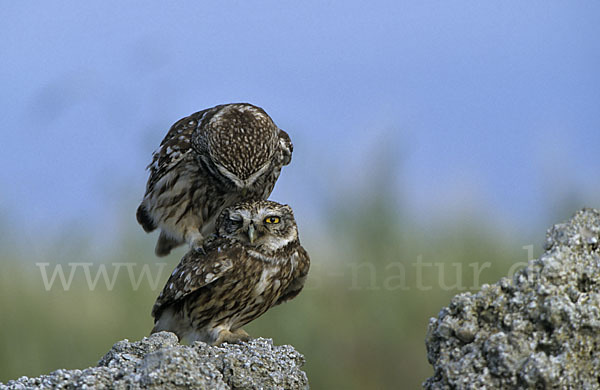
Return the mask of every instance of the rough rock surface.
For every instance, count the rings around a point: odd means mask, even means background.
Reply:
[[[448,307],[441,310],[438,317],[430,320],[426,342],[429,362],[434,366],[434,375],[423,384],[426,389],[496,389],[519,388],[546,389],[600,389],[600,212],[592,209],[584,209],[573,216],[568,222],[556,225],[548,231],[544,254],[538,259],[530,261],[527,267],[516,273],[511,280],[504,278],[494,285],[486,285],[476,294],[466,293],[455,296]]]
[[[179,345],[176,335],[166,332],[160,332],[137,342],[119,341],[112,348],[99,362],[98,366],[81,370],[60,370],[35,378],[24,377],[9,382],[5,385],[0,384],[0,389],[131,389],[213,389],[217,390],[238,389],[308,389],[307,375],[300,369],[304,362],[303,356],[290,346],[273,346],[272,340],[259,338],[243,344],[225,344],[220,347],[214,347],[198,342],[191,346]]]

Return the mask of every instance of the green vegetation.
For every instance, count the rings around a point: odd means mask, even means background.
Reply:
[[[273,309],[246,328],[251,335],[274,338],[276,344],[291,344],[307,358],[305,369],[314,389],[419,388],[421,382],[431,374],[424,343],[428,320],[457,293],[476,290],[482,283],[492,283],[508,273],[513,263],[527,261],[527,252],[521,247],[532,243],[496,232],[490,224],[459,220],[440,222],[435,229],[419,227],[418,223],[384,211],[393,209],[385,199],[356,207],[347,205],[332,212],[326,238],[317,239],[308,232],[302,232],[303,243],[311,255],[313,267],[305,291],[289,303]],[[23,375],[36,376],[60,368],[82,368],[95,364],[114,342],[125,338],[136,340],[147,335],[152,326],[150,312],[154,299],[184,250],[180,250],[164,260],[153,256],[154,236],[147,236],[132,227],[120,242],[112,244],[111,254],[97,260],[91,253],[103,252],[97,248],[79,247],[48,248],[44,256],[26,259],[24,254],[3,256],[0,277],[0,381],[5,382]],[[69,263],[94,263],[89,268],[92,281],[103,264],[111,279],[117,263],[135,263],[120,266],[113,290],[108,288],[101,276],[94,290],[90,290],[84,271],[85,266],[78,266],[69,289],[65,292],[58,278],[47,292],[37,262],[49,262],[47,269],[49,277],[59,259],[68,278]],[[127,266],[137,280],[145,264],[156,278],[160,262],[166,262],[157,289],[153,291],[146,277],[135,290],[132,286]],[[536,256],[543,239],[543,229],[536,238]]]

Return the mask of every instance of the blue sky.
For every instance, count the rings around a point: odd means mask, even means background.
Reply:
[[[403,204],[418,219],[465,213],[493,216],[515,227],[551,221],[562,201],[569,200],[576,206],[598,206],[600,199],[600,71],[600,2],[517,1],[318,1],[286,2],[108,1],[3,2],[3,21],[0,26],[1,130],[0,210],[30,235],[78,222],[101,229],[123,217],[123,209],[141,199],[147,174],[143,169],[171,124],[187,114],[221,103],[247,101],[262,106],[291,136],[296,146],[293,163],[284,170],[272,198],[292,204],[304,224],[319,224],[320,208],[341,196],[364,196],[379,155],[392,155],[395,166],[387,172]]]

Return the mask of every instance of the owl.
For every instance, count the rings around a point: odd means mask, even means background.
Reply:
[[[156,301],[152,310],[155,323],[152,333],[166,330],[174,333],[181,339],[189,342],[200,341],[215,345],[225,342],[233,343],[250,339],[242,327],[264,313],[273,306],[294,298],[302,289],[308,273],[310,262],[308,254],[300,244],[297,227],[291,207],[271,201],[260,200],[240,203],[224,209],[216,221],[216,234],[207,238],[203,252],[190,250],[176,267]]]
[[[214,231],[215,220],[223,208],[243,201],[268,198],[271,193],[283,167],[291,162],[293,145],[287,133],[278,128],[262,108],[246,103],[221,105],[195,113],[176,122],[163,140],[158,150],[154,152],[152,163],[147,167],[150,172],[144,197],[136,213],[137,220],[146,232],[151,232],[158,228],[162,229],[155,248],[157,256],[165,256],[175,247],[187,242],[192,248],[201,249],[205,237]]]

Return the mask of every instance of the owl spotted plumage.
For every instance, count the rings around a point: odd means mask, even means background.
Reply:
[[[278,128],[263,109],[246,103],[221,105],[198,112],[180,120],[173,125],[153,156],[153,161],[148,167],[150,173],[144,198],[137,210],[137,220],[147,233],[160,227],[161,231],[155,250],[158,257],[169,254],[171,249],[186,242],[194,248],[200,248],[206,236],[212,234],[216,218],[223,208],[245,200],[266,199],[272,191],[283,166],[290,163],[293,146],[286,132]]]
[[[155,319],[155,325],[152,332],[169,331],[176,333],[179,338],[191,342],[199,340],[215,345],[225,342],[235,342],[249,339],[247,334],[241,327],[263,314],[271,307],[293,298],[302,290],[308,272],[310,261],[308,255],[299,242],[297,226],[291,208],[272,201],[253,201],[241,203],[224,209],[217,221],[217,233],[205,242],[205,254],[190,249],[175,269],[153,307],[152,314]]]

